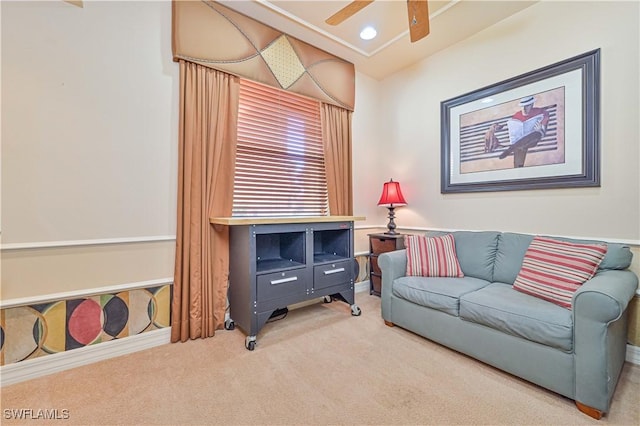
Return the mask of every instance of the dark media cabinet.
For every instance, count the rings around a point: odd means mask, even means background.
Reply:
[[[358,273],[358,265],[354,258],[354,238],[353,221],[361,218],[346,216],[328,216],[324,217],[288,218],[211,218],[210,223],[230,226],[229,295],[230,318],[225,321],[225,329],[233,329],[236,323],[246,335],[245,347],[252,351],[255,347],[257,334],[273,314],[289,305],[324,296],[326,302],[341,300],[350,305],[352,315],[358,316],[361,312],[354,299],[354,280]]]

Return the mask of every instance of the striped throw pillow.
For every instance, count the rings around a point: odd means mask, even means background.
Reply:
[[[572,310],[572,299],[573,295],[583,283],[593,277],[607,250],[606,244],[583,244],[566,242],[544,237],[535,237],[526,251],[521,269],[514,283],[513,288],[524,293],[546,300],[568,309]]]
[[[412,276],[439,277],[463,277],[464,275],[459,264],[456,253],[454,237],[451,233],[446,235],[437,237],[429,237],[417,235],[405,235],[405,244],[407,255],[407,263],[406,276]]]

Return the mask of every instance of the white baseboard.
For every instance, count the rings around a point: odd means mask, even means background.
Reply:
[[[627,344],[627,347],[625,360],[628,362],[638,365],[640,365],[640,346],[636,346]]]
[[[354,288],[354,292],[357,293],[368,291],[370,290],[370,282],[369,280],[365,280],[355,284]]]
[[[89,346],[36,358],[7,365],[0,367],[0,386],[4,386],[43,376],[103,360],[170,343],[171,327],[164,328]]]

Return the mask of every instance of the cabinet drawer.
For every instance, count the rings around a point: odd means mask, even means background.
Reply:
[[[377,254],[396,250],[396,239],[382,239],[373,237],[370,239],[371,243],[371,248],[372,252]]]
[[[288,296],[292,294],[304,293],[305,289],[304,274],[305,268],[278,272],[257,276],[257,300],[261,301]]]
[[[353,277],[353,260],[338,262],[316,266],[314,268],[314,288],[319,289],[341,284],[350,281]]]

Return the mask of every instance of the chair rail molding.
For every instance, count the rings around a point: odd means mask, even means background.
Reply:
[[[18,250],[65,247],[98,245],[121,244],[128,244],[152,242],[175,241],[176,237],[175,235],[167,235],[163,236],[131,237],[99,239],[72,240],[36,242],[14,243],[0,244],[0,251]]]
[[[0,300],[0,309],[4,309],[28,305],[38,304],[62,300],[72,299],[111,293],[115,293],[128,290],[132,290],[173,284],[173,277],[166,277],[164,278],[127,283],[87,289],[56,293],[4,300]]]

